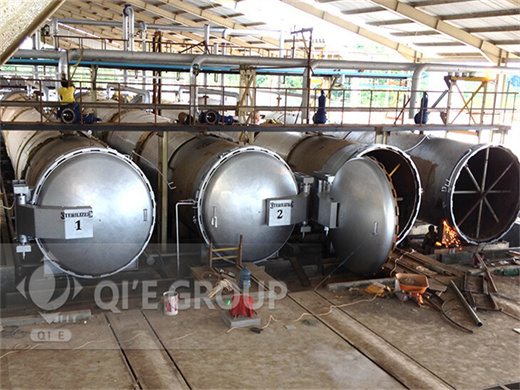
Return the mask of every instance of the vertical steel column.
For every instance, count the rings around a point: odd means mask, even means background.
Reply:
[[[164,132],[158,137],[159,141],[160,156],[159,163],[159,169],[161,173],[158,177],[159,182],[158,187],[160,190],[160,213],[161,217],[160,228],[160,240],[162,253],[166,253],[166,249],[168,234],[167,236],[168,220],[168,187],[167,183],[168,173],[168,132]]]

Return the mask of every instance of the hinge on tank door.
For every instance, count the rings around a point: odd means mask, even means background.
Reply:
[[[217,208],[217,206],[213,206],[213,215],[211,219],[211,224],[214,228],[218,228]]]
[[[331,229],[338,228],[338,215],[339,203],[330,197],[330,192],[331,186],[334,180],[335,176],[322,171],[314,172],[314,176],[317,180],[315,185],[313,188],[313,196],[315,199],[311,215],[312,219],[325,227],[325,231],[327,232]]]
[[[31,190],[24,181],[13,181],[13,189],[16,197],[15,210],[15,220],[17,236],[19,244],[16,248],[17,253],[21,253],[25,259],[25,253],[32,251],[29,241],[29,237],[44,239],[72,239],[89,238],[93,237],[93,208],[89,206],[62,207],[60,206],[43,206],[30,204],[32,195]]]

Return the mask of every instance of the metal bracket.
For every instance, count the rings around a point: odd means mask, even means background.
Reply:
[[[88,206],[72,207],[46,206],[40,206],[24,204],[16,206],[16,225],[18,234],[29,236],[42,239],[67,239],[93,238],[93,212],[92,208]]]
[[[299,223],[306,223],[309,218],[309,201],[310,189],[314,181],[314,178],[300,173],[296,173],[295,177],[299,185],[300,193],[297,195],[289,197],[277,198],[272,198],[266,199],[266,206],[267,210],[266,219],[266,224],[269,226],[284,226],[293,225]]]
[[[311,218],[328,229],[333,229],[338,227],[338,217],[339,203],[330,197],[330,189],[335,177],[325,172],[319,171],[314,173],[315,178],[317,179],[316,186],[314,186],[313,191],[316,201],[313,208]]]
[[[31,196],[31,191],[24,181],[18,181],[13,185],[13,190],[16,196],[16,207],[15,211],[18,240],[20,244],[17,248],[17,253],[23,253],[31,251],[29,246],[27,237],[33,237],[43,239],[70,239],[89,238],[93,237],[93,209],[89,206],[64,207],[56,206],[41,206],[29,204]]]

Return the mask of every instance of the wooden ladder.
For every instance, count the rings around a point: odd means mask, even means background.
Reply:
[[[215,253],[227,251],[236,251],[236,254],[232,255],[224,256],[218,256],[217,259],[235,259],[235,264],[240,270],[242,267],[242,253],[243,237],[241,234],[239,240],[239,244],[237,247],[219,248],[214,248],[212,240],[211,238],[210,242],[207,255],[207,264],[211,269],[213,266],[212,264],[214,259],[213,254]]]

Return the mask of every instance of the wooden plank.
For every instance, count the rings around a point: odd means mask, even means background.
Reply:
[[[254,263],[248,263],[247,266],[250,271],[252,276],[260,281],[264,282],[264,284],[268,284],[268,282],[277,282],[278,284],[278,281]]]
[[[329,315],[316,317],[322,322],[351,344],[362,353],[408,388],[422,388],[447,389],[451,388],[441,379],[435,376],[429,371],[391,345],[386,341],[340,310],[333,310]],[[311,313],[326,313],[332,304],[315,292],[307,291],[288,294],[291,298]]]
[[[397,248],[391,255],[392,260],[401,256],[407,257],[424,265],[428,265],[431,266],[432,270],[437,272],[440,271],[444,271],[448,275],[456,276],[461,277],[465,272],[455,268],[442,263],[418,252],[408,252],[401,250]]]
[[[156,389],[160,388],[177,389],[189,389],[188,385],[174,363],[170,358],[144,316],[140,310],[130,310],[119,313],[109,313],[106,315],[109,322],[124,354],[126,357],[142,389]]]

